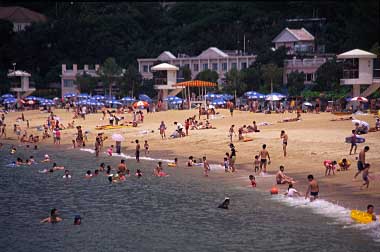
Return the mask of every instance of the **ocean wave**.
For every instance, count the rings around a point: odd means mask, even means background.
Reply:
[[[380,227],[379,216],[377,216],[378,221],[367,224],[360,224],[354,221],[350,216],[351,210],[337,204],[332,203],[328,201],[321,199],[316,200],[311,202],[303,197],[287,197],[283,195],[276,195],[272,197],[272,199],[279,202],[291,207],[302,208],[308,208],[314,213],[335,219],[335,223],[332,224],[342,224],[344,228],[354,228],[368,231],[364,233],[366,233],[372,237],[375,241],[380,243]]]

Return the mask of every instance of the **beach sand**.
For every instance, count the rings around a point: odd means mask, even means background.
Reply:
[[[302,121],[283,123],[277,123],[282,119],[296,117],[295,113],[275,114],[265,114],[240,111],[234,111],[233,118],[226,109],[218,109],[219,114],[209,121],[218,129],[196,130],[189,130],[189,137],[162,140],[158,129],[160,122],[164,121],[167,127],[167,137],[175,130],[174,120],[183,123],[186,118],[198,114],[198,110],[191,110],[171,111],[145,114],[144,123],[135,128],[127,128],[111,130],[95,130],[95,125],[106,125],[109,120],[101,121],[102,113],[87,115],[85,120],[76,118],[76,125],[82,125],[83,131],[90,131],[86,148],[94,148],[95,137],[98,132],[104,132],[108,139],[104,143],[105,149],[115,142],[111,138],[112,133],[121,133],[126,139],[122,144],[122,152],[130,155],[134,155],[135,144],[131,142],[139,138],[142,148],[144,140],[148,140],[150,147],[150,156],[169,159],[179,158],[180,166],[184,167],[188,156],[192,155],[198,159],[205,155],[211,164],[223,162],[224,153],[229,151],[228,128],[235,123],[236,134],[238,128],[243,125],[252,125],[252,121],[273,123],[273,125],[259,126],[260,133],[250,133],[245,136],[254,138],[249,142],[239,142],[237,136],[233,138],[237,153],[236,165],[238,173],[211,172],[210,179],[222,179],[227,182],[249,186],[248,174],[253,174],[253,159],[261,149],[262,144],[266,143],[272,162],[268,167],[269,177],[255,176],[258,184],[257,190],[268,191],[275,183],[275,175],[280,165],[284,165],[286,175],[294,177],[297,181],[295,186],[303,195],[307,188],[307,174],[313,174],[320,184],[320,197],[349,208],[365,209],[367,204],[373,204],[380,208],[380,132],[365,134],[366,144],[359,144],[357,154],[367,144],[370,148],[366,156],[367,162],[371,164],[370,175],[375,178],[370,183],[369,189],[359,190],[362,183],[361,173],[356,181],[352,181],[354,175],[357,170],[356,165],[355,155],[348,155],[350,146],[344,142],[346,136],[350,136],[351,131],[354,127],[351,121],[329,121],[339,117],[329,113],[311,114],[302,114]],[[42,125],[49,114],[31,109],[30,111],[24,111],[25,119],[30,121],[30,129],[26,130],[28,134],[38,134],[42,140],[42,131],[37,131],[36,126]],[[352,164],[349,171],[336,172],[336,175],[325,176],[324,159],[338,160],[346,157]],[[0,142],[13,143],[17,138],[13,131],[13,125],[22,112],[12,112],[6,115],[7,133],[7,140],[0,139]],[[61,144],[72,146],[71,140],[75,138],[76,129],[61,130]],[[69,113],[62,109],[53,110],[65,126],[72,120],[73,112]],[[288,135],[288,156],[284,159],[280,134],[280,130],[285,130]],[[373,127],[376,120],[373,115],[359,115],[354,118],[367,121]],[[280,193],[285,193],[287,185],[279,185]],[[52,144],[53,140],[49,138],[38,144]],[[132,121],[132,114],[124,114],[126,121]],[[25,130],[27,123],[22,121],[17,123]]]

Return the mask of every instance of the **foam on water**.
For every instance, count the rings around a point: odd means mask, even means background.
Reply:
[[[288,206],[292,207],[301,208],[305,208],[309,209],[314,213],[328,217],[334,219],[334,223],[330,224],[344,224],[343,228],[356,228],[362,230],[366,230],[365,234],[366,233],[372,237],[375,241],[380,243],[380,227],[379,216],[377,217],[378,221],[368,224],[359,224],[354,221],[350,216],[351,210],[337,204],[332,203],[322,199],[314,200],[316,201],[311,202],[303,197],[287,197],[283,195],[276,195],[271,197],[272,200],[280,202]]]

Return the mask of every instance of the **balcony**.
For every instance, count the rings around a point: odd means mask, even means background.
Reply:
[[[300,60],[302,59],[285,60],[284,63],[285,67],[292,68],[298,68],[313,67],[317,67],[317,68],[326,62],[326,59],[322,58],[324,59],[306,59]]]

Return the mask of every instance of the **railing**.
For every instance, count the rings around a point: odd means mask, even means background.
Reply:
[[[324,59],[305,59],[303,60],[298,59],[294,60],[285,60],[284,64],[288,67],[318,67],[326,62],[326,60]]]

